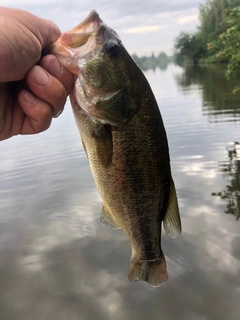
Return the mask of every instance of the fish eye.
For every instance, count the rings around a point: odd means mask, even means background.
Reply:
[[[116,57],[119,53],[120,49],[119,45],[114,42],[108,42],[105,47],[107,54],[111,57]]]

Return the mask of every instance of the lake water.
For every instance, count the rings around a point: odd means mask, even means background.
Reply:
[[[129,243],[122,230],[113,230],[100,224],[101,201],[96,189],[72,114],[69,102],[60,118],[54,120],[49,131],[33,136],[19,136],[0,143],[0,171],[1,177],[0,200],[0,320],[59,320],[122,319],[204,320],[208,319],[229,320],[240,319],[240,147],[240,98],[231,94],[233,83],[225,81],[223,68],[219,66],[183,69],[170,64],[167,69],[145,72],[158,101],[168,136],[173,176],[176,186],[182,220],[183,234],[178,240],[170,241],[163,232],[162,246],[166,257],[169,275],[169,282],[158,288],[153,288],[145,283],[129,283],[127,279],[128,265],[131,252]]]

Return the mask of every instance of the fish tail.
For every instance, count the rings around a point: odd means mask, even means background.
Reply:
[[[160,257],[160,258],[153,260],[138,260],[134,258],[131,259],[130,264],[128,277],[129,281],[133,282],[140,281],[145,281],[149,283],[151,285],[155,287],[159,286],[166,282],[168,279],[168,275],[167,271],[165,258],[163,252],[162,253]]]

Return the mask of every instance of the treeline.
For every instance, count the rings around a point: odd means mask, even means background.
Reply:
[[[159,68],[163,70],[167,68],[169,62],[173,61],[172,57],[168,57],[166,53],[164,52],[160,52],[158,56],[155,56],[155,54],[153,52],[151,56],[145,56],[139,57],[135,54],[132,55],[133,58],[141,69],[144,70],[152,69],[154,70],[157,68]]]
[[[200,25],[195,33],[181,32],[179,36],[175,39],[175,62],[181,62],[190,60],[194,65],[203,62],[228,62],[227,76],[230,77],[240,68],[240,53],[239,49],[240,43],[240,0],[207,0],[206,4],[200,5],[199,12]]]

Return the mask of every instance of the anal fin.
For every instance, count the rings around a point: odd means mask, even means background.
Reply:
[[[104,203],[102,206],[102,210],[100,218],[100,222],[104,225],[108,226],[114,229],[121,229],[121,228],[114,220],[111,216],[111,215],[107,209],[105,208]]]
[[[177,197],[175,188],[173,180],[171,179],[170,193],[168,207],[164,217],[163,222],[164,228],[169,238],[174,239],[178,238],[181,234],[181,223],[178,205]]]

